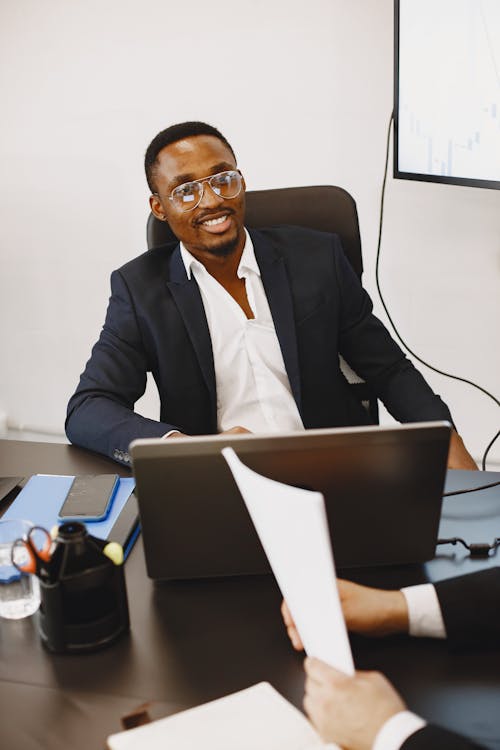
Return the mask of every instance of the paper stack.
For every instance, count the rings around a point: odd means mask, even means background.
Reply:
[[[336,746],[325,745],[302,713],[286,700],[268,682],[262,682],[244,690],[160,720],[110,736],[107,741],[108,750],[167,750],[193,750],[198,747],[207,750],[309,750],[331,748]]]

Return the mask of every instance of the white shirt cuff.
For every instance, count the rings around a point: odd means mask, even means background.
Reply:
[[[407,603],[409,618],[409,633],[411,636],[440,638],[446,638],[446,631],[439,602],[435,588],[431,583],[407,587],[401,589]]]
[[[160,437],[162,438],[160,439],[165,439],[169,437],[173,434],[180,434],[180,431],[175,429],[169,431]]]
[[[424,727],[426,723],[423,719],[410,711],[404,710],[390,717],[382,726],[376,735],[372,750],[399,750],[406,740],[417,731]]]

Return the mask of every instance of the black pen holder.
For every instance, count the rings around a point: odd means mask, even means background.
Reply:
[[[66,523],[60,526],[51,562],[50,580],[40,580],[41,602],[39,613],[39,629],[42,641],[50,651],[60,653],[77,653],[90,651],[109,645],[129,629],[129,618],[123,564],[117,565],[104,554],[103,550],[107,543],[88,534],[84,525],[80,523]]]

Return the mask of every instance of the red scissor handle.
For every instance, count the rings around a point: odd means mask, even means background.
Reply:
[[[11,556],[12,562],[15,567],[22,572],[35,574],[39,574],[40,562],[49,563],[51,555],[52,540],[47,530],[39,526],[34,526],[30,530],[26,538],[19,538],[13,542]],[[16,561],[16,550],[23,551],[22,562]],[[27,552],[27,559],[23,559],[26,557]]]
[[[51,556],[52,540],[50,535],[47,530],[40,526],[33,526],[28,535],[28,540],[32,548],[40,559],[45,562],[49,561]],[[39,540],[39,534],[43,534],[43,543],[41,546],[35,542]]]

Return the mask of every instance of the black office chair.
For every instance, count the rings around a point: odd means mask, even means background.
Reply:
[[[355,200],[348,192],[338,186],[307,186],[254,191],[246,191],[246,226],[255,228],[285,224],[294,225],[338,234],[342,241],[344,251],[351,265],[360,279],[363,271],[359,225]],[[341,358],[341,368],[357,398],[367,409],[374,424],[378,422],[378,406],[376,398],[368,387]],[[176,239],[168,223],[158,220],[150,213],[147,223],[147,239],[148,249],[152,249]]]

